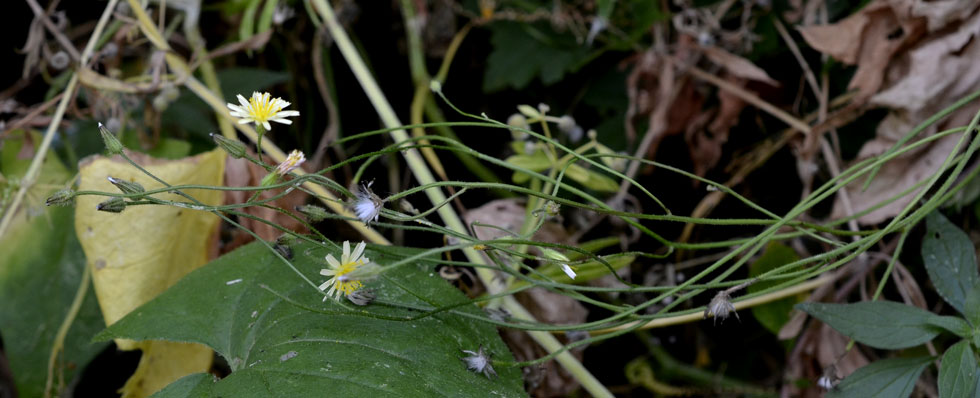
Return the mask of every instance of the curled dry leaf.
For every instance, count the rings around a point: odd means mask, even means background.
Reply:
[[[859,90],[854,102],[861,105],[880,89],[887,69],[897,52],[918,40],[925,31],[926,23],[924,18],[918,18],[908,13],[907,9],[899,6],[899,2],[887,0],[877,0],[854,14],[834,24],[807,26],[799,29],[807,43],[815,49],[847,64],[857,64],[857,69],[847,88]]]
[[[743,57],[736,55],[717,47],[711,46],[702,46],[701,49],[704,55],[713,62],[723,67],[732,75],[739,78],[763,82],[775,86],[779,86],[779,83],[773,79],[762,69]]]
[[[955,30],[936,35],[925,40],[888,69],[889,76],[896,76],[889,87],[871,98],[871,104],[891,108],[892,112],[879,124],[875,138],[862,147],[858,159],[864,159],[883,153],[917,125],[932,115],[972,92],[980,90],[980,65],[976,61],[980,56],[980,44],[977,36],[980,32],[980,11]],[[863,179],[846,187],[855,212],[866,209],[907,189],[937,171],[946,157],[952,152],[960,136],[954,135],[939,140],[927,147],[908,153],[885,164],[866,190],[862,190]],[[900,199],[859,218],[861,224],[875,224],[894,216],[911,201],[912,193]],[[955,112],[939,123],[934,124],[917,137],[925,137],[939,130],[968,124],[976,109],[968,106]],[[847,215],[839,198],[834,207],[833,218]]]

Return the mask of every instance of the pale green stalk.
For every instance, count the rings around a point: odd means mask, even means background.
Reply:
[[[382,121],[386,126],[394,128],[402,125],[392,108],[343,29],[337,21],[331,6],[324,0],[313,0],[315,7],[319,12],[342,54],[378,113]],[[577,379],[589,393],[596,397],[609,397],[613,396],[583,365],[567,352],[563,352],[556,357],[557,361]],[[416,149],[407,149],[401,152],[418,182],[425,185],[436,181]],[[444,206],[437,211],[449,229],[463,234],[467,233],[465,226],[451,206]],[[558,351],[564,346],[550,333],[530,331],[529,335],[550,353]],[[533,316],[511,296],[504,296],[502,305],[517,319],[534,320]],[[495,282],[493,272],[485,268],[477,268],[477,273],[492,295],[504,289],[499,283]],[[441,203],[447,199],[440,188],[431,188],[424,191],[432,203]],[[487,265],[480,253],[471,248],[464,248],[463,252],[469,261],[476,264]],[[395,142],[402,142],[408,140],[408,136],[404,129],[391,130],[391,135]]]

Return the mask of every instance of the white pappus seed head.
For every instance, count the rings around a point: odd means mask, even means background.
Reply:
[[[731,302],[731,297],[727,291],[719,291],[706,307],[704,314],[705,320],[710,314],[714,319],[713,324],[719,319],[723,321],[728,318],[731,314],[735,315],[736,319],[740,320],[734,306]]]
[[[375,194],[370,188],[374,181],[360,185],[356,191],[354,200],[352,206],[353,211],[359,220],[366,224],[372,221],[376,222],[383,207],[383,200]]]
[[[470,355],[461,359],[466,365],[468,370],[484,374],[488,379],[498,376],[491,365],[490,356],[484,351],[484,347],[481,345],[476,353],[469,350],[462,350],[462,352]]]

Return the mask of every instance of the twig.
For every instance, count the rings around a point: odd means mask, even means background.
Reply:
[[[45,27],[49,32],[61,45],[66,52],[70,55],[73,60],[78,61],[82,59],[78,51],[67,37],[63,33],[59,31],[57,27],[50,19],[46,12],[39,5],[36,0],[27,0],[28,4],[37,18],[40,18]],[[83,57],[87,60],[88,57]]]
[[[69,103],[74,95],[74,91],[78,83],[78,74],[74,72],[67,85],[41,143],[36,149],[35,155],[22,180],[22,184],[0,220],[0,237],[3,237],[12,222],[13,218],[25,196],[28,189],[35,183],[48,150]],[[80,59],[79,65],[84,65],[92,54],[95,44],[104,28],[118,0],[110,0],[106,8],[99,20]]]

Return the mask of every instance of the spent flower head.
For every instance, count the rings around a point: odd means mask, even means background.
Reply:
[[[271,126],[269,122],[272,121],[288,125],[293,123],[285,117],[299,116],[299,112],[294,110],[284,111],[283,109],[289,106],[290,102],[285,101],[278,97],[273,99],[269,93],[265,93],[253,92],[252,96],[247,100],[243,95],[237,95],[240,105],[228,103],[227,106],[231,111],[231,115],[240,119],[238,124],[254,123],[256,126],[261,125],[267,130],[271,130]]]
[[[731,301],[731,298],[728,291],[723,290],[716,294],[714,298],[709,303],[704,312],[704,316],[705,320],[710,314],[714,319],[713,323],[719,319],[723,321],[728,318],[732,314],[734,314],[736,318],[740,320],[734,306]]]
[[[377,221],[381,210],[383,207],[383,200],[375,194],[370,188],[374,181],[360,185],[356,191],[354,200],[352,204],[353,211],[359,220],[366,224],[372,221]]]
[[[490,357],[485,351],[483,346],[480,346],[477,352],[466,350],[462,350],[462,352],[471,355],[460,359],[466,364],[467,369],[479,373],[483,373],[489,380],[491,376],[496,377],[497,375],[492,367]]]
[[[322,291],[326,290],[328,296],[332,296],[335,300],[339,300],[344,296],[350,295],[362,287],[363,283],[358,279],[354,278],[349,274],[370,261],[362,256],[367,243],[360,242],[351,253],[350,241],[343,241],[343,252],[339,261],[331,254],[326,255],[326,259],[330,268],[321,269],[320,274],[332,277],[318,287]]]

